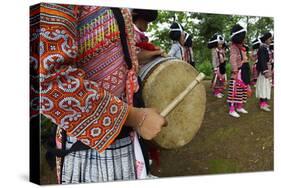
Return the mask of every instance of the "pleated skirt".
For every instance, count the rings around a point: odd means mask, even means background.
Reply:
[[[259,98],[270,99],[271,95],[271,85],[270,80],[260,73],[257,79],[256,86],[256,97]]]
[[[99,153],[95,150],[91,149],[82,151],[73,152],[67,155],[64,159],[62,171],[62,184],[77,183],[104,182],[108,181],[121,180],[132,180],[136,179],[135,160],[132,141],[130,137],[124,137],[126,138],[119,139],[103,152]]]

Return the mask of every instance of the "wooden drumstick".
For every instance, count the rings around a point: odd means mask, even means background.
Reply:
[[[159,114],[164,117],[165,117],[178,105],[191,90],[200,82],[204,79],[205,75],[203,73],[199,73],[195,80],[190,83],[183,92],[181,92],[167,107]]]

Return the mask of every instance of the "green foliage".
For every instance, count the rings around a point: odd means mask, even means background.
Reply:
[[[203,63],[197,64],[196,63],[196,68],[199,72],[203,72],[205,75],[206,76],[205,79],[211,79],[213,75],[213,70],[211,62],[208,60],[204,61]]]
[[[228,77],[228,79],[230,79],[231,73],[231,66],[228,62],[226,65],[226,73]]]
[[[213,68],[210,60],[205,60],[204,62],[197,64],[196,65],[196,69],[200,72],[204,73],[206,77],[204,78],[207,79],[212,79],[213,75]],[[229,79],[231,71],[231,66],[227,61],[226,68],[226,73],[228,77],[228,79]]]
[[[224,35],[227,41],[231,40],[230,39],[230,30],[234,24],[239,23],[246,27],[247,31],[247,36],[246,41],[250,47],[250,42],[257,37],[260,36],[267,31],[273,32],[274,25],[273,18],[267,17],[244,16],[230,15],[215,14],[195,13],[172,11],[159,11],[158,18],[155,22],[151,23],[148,31],[151,36],[151,42],[159,46],[167,52],[168,52],[171,46],[172,42],[169,37],[169,27],[174,20],[182,24],[184,28],[187,32],[191,33],[193,37],[193,44],[194,58],[198,69],[206,71],[207,75],[211,74],[209,68],[211,57],[211,52],[207,47],[207,43],[211,36],[216,33],[220,33]],[[228,70],[230,67],[228,64]]]

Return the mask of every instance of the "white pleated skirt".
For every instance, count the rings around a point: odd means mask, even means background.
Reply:
[[[130,137],[126,137],[121,139],[117,139],[114,144],[108,147],[104,152],[100,153],[93,149],[86,150],[73,152],[67,155],[64,160],[62,171],[62,184],[79,183],[85,183],[102,182],[118,180],[132,180],[136,179],[135,158],[133,148],[133,144]]]
[[[257,79],[256,86],[256,96],[257,98],[270,99],[271,95],[271,86],[270,79],[266,78],[263,74],[259,73],[259,75]]]

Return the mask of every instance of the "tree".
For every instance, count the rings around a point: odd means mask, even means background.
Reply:
[[[218,33],[222,34],[228,42],[230,39],[230,33],[232,26],[238,23],[247,29],[247,35],[246,42],[250,47],[250,42],[264,33],[268,31],[273,32],[273,27],[274,25],[273,18],[267,17],[248,16],[228,15],[216,14],[198,13],[194,13],[174,11],[159,11],[158,18],[155,22],[151,23],[148,31],[151,38],[151,42],[159,46],[168,52],[171,46],[172,42],[169,36],[169,28],[172,22],[176,21],[182,24],[185,30],[186,31],[193,36],[193,44],[194,58],[196,62],[197,67],[204,63],[210,63],[211,57],[211,52],[207,47],[207,43],[213,34]],[[208,65],[203,67],[209,67]]]

